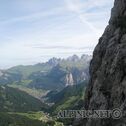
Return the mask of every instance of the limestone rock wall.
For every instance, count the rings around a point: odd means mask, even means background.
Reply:
[[[90,73],[91,77],[88,88],[86,92],[85,101],[85,108],[89,110],[98,109],[111,109],[118,108],[122,110],[122,111],[126,111],[126,0],[115,0],[110,19],[109,24],[106,28],[105,31],[102,36],[99,40],[99,42],[95,49],[93,54],[93,58],[90,65]],[[88,126],[126,126],[126,119],[124,115],[121,119],[117,120],[113,120],[112,118],[108,119],[88,119],[85,125],[84,121],[81,125]]]

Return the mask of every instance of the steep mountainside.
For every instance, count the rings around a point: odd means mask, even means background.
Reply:
[[[6,111],[4,112],[23,112],[34,111],[38,111],[42,110],[46,108],[46,105],[44,104],[39,100],[31,96],[24,92],[17,89],[5,86],[0,86],[0,111],[2,112]]]
[[[99,42],[94,51],[93,58],[91,62],[90,71],[91,77],[89,85],[87,91],[85,99],[86,99],[86,106],[85,104],[86,109],[91,110],[102,109],[113,110],[114,108],[118,108],[124,112],[125,110],[126,112],[126,0],[115,0],[114,7],[112,10],[111,17],[109,24],[105,30],[104,34],[102,36],[99,40]],[[117,120],[111,119],[113,118],[107,119],[88,119],[86,124],[82,123],[81,125],[88,126],[125,126],[126,124],[126,120],[125,116]]]
[[[18,73],[13,73],[15,72],[12,73],[5,70],[0,70],[0,84],[5,85],[6,84],[10,84],[15,81],[20,81],[22,78],[22,74]]]
[[[72,109],[80,109],[78,108],[83,107],[84,103],[83,105],[84,101],[83,102],[85,91],[85,90],[87,86],[87,82],[83,82],[83,83],[77,85],[69,86],[68,86],[62,90],[58,92],[54,91],[50,91],[44,98],[43,96],[43,100],[45,98],[47,103],[53,103],[50,109],[50,110],[53,114],[57,114],[57,112],[61,110]]]

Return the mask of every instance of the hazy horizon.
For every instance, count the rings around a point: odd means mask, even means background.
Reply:
[[[45,63],[54,58],[63,60],[63,59],[67,60],[66,59],[71,57],[75,55],[79,57],[80,59],[81,57],[81,56],[85,55],[89,56],[93,56],[89,54],[80,54],[82,55],[72,54],[74,55],[70,55],[65,57],[52,57],[44,61],[36,62],[37,63],[24,64],[19,64],[11,66],[9,66],[5,68],[0,68],[0,70],[5,70],[9,69],[13,67],[20,66],[25,66],[29,65],[27,66],[32,65],[36,65],[41,63]]]
[[[107,24],[110,17],[110,10],[113,5],[113,0],[54,0],[48,0],[44,1],[40,0],[14,0],[8,1],[10,0],[6,0],[1,2],[0,7],[1,11],[0,12],[0,54],[1,63],[0,61],[0,69],[8,68],[12,66],[21,65],[35,64],[41,62],[45,62],[52,57],[58,57],[65,58],[74,54],[80,55],[85,54],[92,54],[94,48],[98,42],[99,37],[101,36]]]

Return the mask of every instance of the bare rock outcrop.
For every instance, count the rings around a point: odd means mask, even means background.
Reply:
[[[65,84],[66,82],[65,86],[69,86],[72,85],[70,86],[74,85],[74,82],[72,73],[68,73],[67,75],[66,73],[65,80]]]
[[[98,44],[95,49],[93,54],[93,58],[90,65],[90,73],[91,77],[88,88],[86,92],[85,101],[85,108],[88,110],[112,110],[116,108],[119,108],[122,112],[126,112],[126,0],[115,0],[114,7],[113,7],[109,24],[106,28],[104,33],[100,39]],[[81,125],[88,126],[126,126],[126,117],[124,114],[121,118],[116,120],[111,118],[107,119],[87,119],[87,120],[86,124],[82,123]]]

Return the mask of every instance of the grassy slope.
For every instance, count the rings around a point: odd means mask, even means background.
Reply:
[[[38,99],[41,99],[42,96],[46,95],[48,91],[47,90],[39,89],[32,88],[28,88],[24,86],[15,84],[11,84],[13,85],[9,85],[7,86],[12,87],[20,90],[25,92],[34,97]]]
[[[7,113],[0,112],[0,126],[63,126],[62,123],[57,122],[53,120],[42,112],[36,112],[22,113],[6,112]]]
[[[51,110],[54,116],[56,114],[61,110],[72,109],[81,109],[79,108],[83,107],[84,94],[85,92],[86,84],[82,83],[82,84],[75,86],[77,85],[73,86],[69,86],[64,89],[58,93],[55,94],[51,96],[48,96],[48,101],[51,102],[55,103],[51,108]]]
[[[51,66],[43,64],[35,64],[37,65],[32,65],[24,66],[22,65],[13,67],[7,70],[8,72],[15,73],[19,73],[17,72],[22,73],[24,79],[25,79],[31,74],[35,72],[42,71],[46,72],[47,71],[51,69]]]
[[[39,110],[44,109],[46,108],[45,104],[44,104],[39,100],[35,98],[23,91],[21,91],[17,89],[10,87],[5,86],[3,87],[4,86],[0,87],[0,111],[10,111],[14,112],[12,111],[16,112],[14,111],[21,112],[36,111],[41,111]]]

